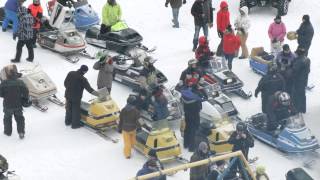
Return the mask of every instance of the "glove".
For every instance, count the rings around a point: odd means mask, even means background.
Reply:
[[[254,96],[257,98],[259,93],[256,89],[255,92]]]
[[[165,7],[168,7],[168,3],[165,3]]]
[[[219,38],[222,38],[223,36],[223,32],[218,30],[218,34]]]
[[[186,0],[183,0],[183,4],[186,4]]]
[[[93,91],[92,93],[91,91],[91,94],[98,97],[100,95],[97,91]]]

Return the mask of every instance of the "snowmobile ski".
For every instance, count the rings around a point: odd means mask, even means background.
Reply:
[[[32,102],[32,106],[36,108],[38,110],[42,112],[46,112],[48,109],[48,107],[40,104],[37,100],[36,102]]]
[[[119,139],[113,138],[106,134],[106,131],[102,130],[96,130],[96,133],[103,138],[107,140],[109,140],[113,142],[114,143],[118,143],[119,141]]]
[[[67,56],[64,56],[67,61],[71,63],[76,63],[81,59],[77,56],[71,56],[65,55]]]
[[[80,55],[86,58],[91,59],[95,59],[95,57],[89,54],[86,50],[83,50],[79,52],[79,56]]]
[[[58,106],[63,106],[66,104],[55,95],[51,95],[53,96],[49,96],[48,99],[50,101],[55,104],[60,105]]]
[[[252,95],[252,93],[250,90],[247,94],[243,89],[239,89],[235,91],[232,92],[235,94],[245,99],[249,99]]]
[[[316,86],[314,84],[310,84],[306,86],[306,90],[310,91]]]

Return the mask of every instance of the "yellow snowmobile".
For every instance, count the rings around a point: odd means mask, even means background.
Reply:
[[[154,121],[151,128],[145,129],[144,128],[140,131],[137,132],[136,137],[136,141],[135,148],[146,156],[148,157],[149,155],[150,150],[154,150],[155,151],[158,158],[161,162],[167,162],[173,160],[180,160],[184,159],[180,157],[181,153],[181,149],[178,141],[176,137],[174,132],[168,127],[168,122],[165,118],[164,120]]]
[[[104,89],[99,90],[99,97],[90,101],[88,102],[90,103],[85,102],[81,102],[81,122],[86,126],[94,130],[96,130],[96,133],[107,139],[114,141],[112,142],[116,142],[119,140],[112,139],[105,134],[105,131],[111,128],[115,128],[117,125],[117,121],[119,118],[120,111],[118,106],[108,93],[105,87]]]

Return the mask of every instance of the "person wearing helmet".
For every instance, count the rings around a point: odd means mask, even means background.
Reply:
[[[283,120],[291,116],[296,114],[296,111],[291,101],[290,95],[288,93],[281,91],[277,91],[270,97],[269,98],[268,103],[266,108],[267,112],[266,113],[268,118],[267,125],[267,130],[269,131],[273,131],[277,130],[278,126],[281,125],[280,129],[282,129],[285,127],[285,123]]]
[[[153,64],[154,64],[156,60],[152,57],[150,56],[146,56],[143,63],[143,68],[140,74],[139,79],[140,84],[142,89],[147,89],[145,90],[151,91],[151,86],[157,86],[158,84],[157,71]]]
[[[21,76],[19,75],[16,68],[10,68],[12,66],[7,66],[8,68],[5,68],[6,76],[7,79],[2,81],[0,85],[0,95],[3,99],[4,123],[4,134],[8,136],[11,136],[12,132],[12,116],[14,116],[17,125],[17,129],[20,139],[24,139],[25,129],[25,119],[23,115],[23,104],[25,100],[25,99],[29,99],[29,91],[27,87],[23,81],[19,79],[17,79]]]
[[[266,113],[266,107],[268,102],[268,98],[273,95],[276,91],[283,91],[286,89],[286,85],[285,80],[281,74],[277,72],[277,67],[275,66],[270,66],[267,74],[261,78],[256,89],[255,90],[255,97],[257,98],[259,93],[261,92],[261,104],[262,112],[265,113]]]
[[[32,62],[34,58],[33,41],[33,31],[34,19],[27,8],[23,7],[21,7],[20,6],[18,15],[19,21],[19,29],[16,35],[14,35],[18,37],[18,40],[16,48],[16,54],[15,58],[10,61],[16,63],[20,62],[20,60],[22,53],[22,49],[24,45],[26,45],[28,50],[28,57],[26,60],[30,62]],[[15,41],[15,36],[14,39]]]
[[[207,61],[213,57],[214,53],[210,50],[209,46],[208,41],[205,36],[201,36],[199,39],[199,45],[195,52],[195,58],[197,59],[199,63],[202,67],[206,67],[207,65]]]
[[[186,86],[188,82],[192,82],[197,84],[200,80],[201,79],[203,74],[202,74],[200,70],[197,66],[198,61],[196,59],[192,59],[188,61],[188,68],[186,69],[181,73],[180,78],[178,85],[179,87]]]
[[[297,56],[294,60],[292,69],[293,79],[292,97],[294,106],[296,107],[297,111],[302,113],[306,113],[306,92],[305,88],[307,87],[308,83],[308,78],[310,71],[310,65],[311,61],[310,60],[305,54],[306,52],[304,48],[299,47],[296,51]]]
[[[237,30],[237,34],[240,38],[242,53],[239,59],[244,59],[248,58],[249,55],[246,43],[248,36],[248,31],[250,27],[250,21],[248,17],[248,11],[249,11],[247,6],[244,6],[239,9],[239,11],[240,15],[237,18],[234,25],[236,30]],[[236,56],[238,56],[239,52],[240,51],[237,51]]]
[[[119,118],[120,120],[118,126],[118,132],[122,134],[124,142],[124,155],[126,159],[130,159],[131,155],[131,151],[135,144],[136,140],[136,130],[141,126],[139,122],[140,114],[139,110],[137,109],[135,105],[136,101],[136,97],[134,96],[129,95],[126,106],[121,110]]]
[[[34,33],[33,36],[33,47],[36,48],[36,43],[37,35],[40,29],[41,23],[41,19],[43,15],[43,10],[40,3],[40,0],[33,0],[33,3],[29,5],[29,7],[28,8],[31,13],[31,14],[34,18],[34,22],[35,22],[33,26]]]

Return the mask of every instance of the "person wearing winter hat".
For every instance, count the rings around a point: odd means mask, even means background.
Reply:
[[[153,158],[149,158],[145,164],[143,165],[142,169],[140,169],[137,173],[136,177],[152,173],[160,170],[160,166],[159,168],[157,160]],[[149,179],[151,180],[164,180],[166,179],[166,175],[162,175],[154,178]]]
[[[218,56],[222,56],[223,54],[223,39],[224,33],[226,29],[230,24],[230,14],[228,9],[228,5],[226,1],[222,1],[220,4],[220,9],[217,14],[217,29],[218,35],[221,39],[221,40],[218,46],[216,54]]]
[[[11,62],[16,63],[20,62],[20,60],[22,53],[22,49],[24,45],[26,45],[28,50],[28,58],[26,59],[27,61],[32,62],[34,58],[33,41],[33,29],[34,19],[30,13],[30,11],[25,7],[20,7],[18,12],[19,22],[19,29],[13,38],[15,40],[17,36],[18,38],[18,40],[16,48],[16,53],[15,58],[11,60]]]
[[[111,94],[112,83],[113,79],[113,73],[114,69],[113,64],[113,58],[107,55],[105,56],[100,57],[99,61],[98,61],[93,65],[93,69],[97,70],[99,71],[97,81],[97,85],[98,89],[101,89],[105,87],[108,89],[109,94]]]
[[[239,9],[240,14],[237,18],[234,25],[236,30],[237,30],[237,34],[240,38],[240,40],[242,52],[241,57],[240,55],[239,59],[244,59],[248,58],[249,55],[248,50],[246,43],[248,36],[248,31],[250,27],[250,21],[248,17],[248,8],[247,6],[243,6],[243,7]],[[238,56],[239,51],[237,51],[236,56]]]
[[[196,150],[191,157],[190,162],[190,163],[203,160],[209,158],[209,148],[206,142],[201,142]],[[190,180],[203,180],[207,179],[209,167],[208,164],[207,164],[199,166],[195,167],[194,167],[190,169]]]
[[[71,125],[71,128],[74,129],[80,128],[82,126],[80,120],[80,106],[83,93],[84,89],[93,95],[98,96],[99,96],[99,93],[93,89],[90,85],[88,81],[84,76],[87,72],[88,71],[88,67],[86,65],[82,65],[77,71],[70,71],[66,77],[64,81],[64,85],[66,89],[65,92],[66,104],[66,108],[65,125]]]
[[[225,60],[227,61],[229,70],[232,70],[232,62],[234,58],[237,51],[239,50],[240,46],[240,40],[239,36],[235,35],[233,30],[230,24],[225,31],[224,35],[223,36],[223,52]]]
[[[284,40],[284,38],[286,34],[286,28],[285,24],[281,21],[281,16],[277,15],[275,19],[274,17],[274,22],[270,24],[268,31],[268,35],[270,39],[271,45],[271,53],[273,53],[276,57],[276,54],[280,52],[281,50],[282,45]]]
[[[314,31],[313,27],[310,21],[310,16],[308,15],[303,15],[302,20],[302,22],[299,28],[296,32],[298,36],[298,46],[302,48],[304,48],[305,52],[305,56],[308,56],[308,52],[311,45],[312,39],[313,39]]]
[[[141,126],[139,122],[140,114],[139,110],[135,107],[136,99],[136,97],[134,96],[129,95],[126,106],[121,110],[119,119],[120,119],[118,126],[118,132],[122,134],[124,142],[124,155],[126,159],[130,159],[131,157],[131,151],[134,146],[136,142],[136,130]]]
[[[30,10],[31,14],[34,18],[34,23],[33,28],[34,32],[33,37],[33,47],[36,48],[36,43],[37,35],[40,29],[41,23],[41,19],[43,15],[43,11],[42,7],[40,3],[40,0],[33,0],[33,3],[29,5],[28,9]]]

